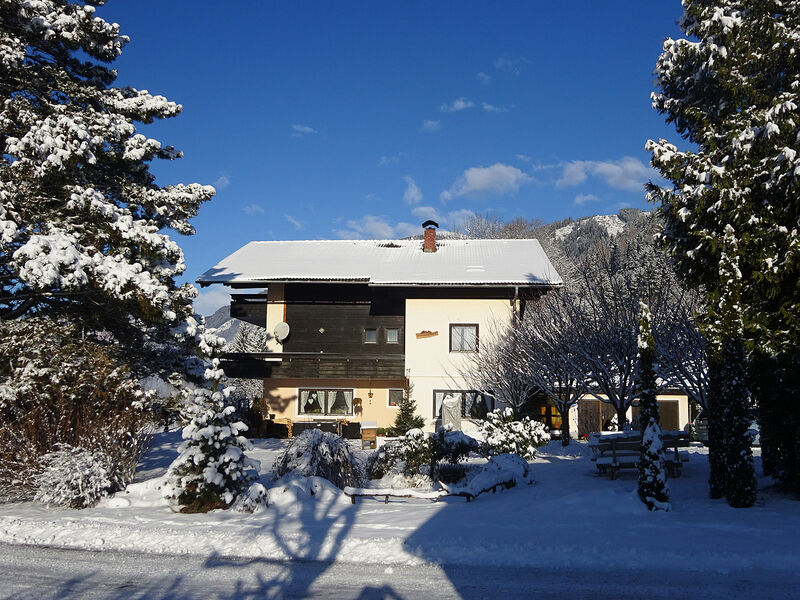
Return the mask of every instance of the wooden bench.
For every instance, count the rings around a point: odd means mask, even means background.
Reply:
[[[345,487],[343,491],[345,495],[350,496],[352,505],[356,503],[356,498],[361,497],[365,497],[384,498],[384,503],[388,504],[390,498],[411,498],[430,499],[437,503],[441,497],[464,497],[467,502],[471,502],[479,495],[490,491],[494,493],[499,489],[508,489],[510,486],[504,483],[498,483],[486,489],[474,493],[467,491],[459,491],[445,484],[440,482],[441,490],[429,492],[419,492],[408,489],[378,488],[359,488]]]
[[[376,488],[359,488],[345,487],[344,490],[345,495],[350,496],[352,504],[356,504],[356,497],[384,497],[385,504],[388,504],[389,498],[411,498],[428,499],[438,503],[440,497],[448,495],[448,491],[442,490],[427,492],[419,492],[414,490],[408,489]]]
[[[616,474],[620,469],[629,468],[637,468],[639,463],[641,444],[641,435],[621,433],[617,435],[597,436],[591,445],[596,453],[594,460],[600,474],[610,473],[612,481],[616,478]],[[678,447],[689,447],[689,433],[668,431],[663,433],[662,440],[664,451],[664,463],[670,477],[680,477],[682,464],[689,461],[688,456],[678,454]]]
[[[606,471],[610,472],[612,480],[616,479],[616,474],[619,469],[637,467],[640,455],[640,449],[641,443],[639,440],[627,438],[611,438],[599,440],[596,447],[599,454],[595,459],[598,470],[600,474],[605,474]]]

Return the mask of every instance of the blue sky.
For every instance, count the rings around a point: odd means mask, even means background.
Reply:
[[[679,37],[680,0],[533,2],[236,2],[116,0],[98,9],[98,15],[118,23],[132,39],[117,62],[118,83],[152,91],[184,105],[182,116],[141,128],[144,133],[183,150],[185,158],[153,165],[160,184],[194,181],[216,185],[218,193],[195,220],[196,236],[175,236],[186,253],[189,281],[251,239],[399,238],[419,231],[422,220],[432,217],[449,229],[471,212],[552,220],[616,212],[623,206],[647,208],[640,185],[652,175],[643,143],[649,138],[678,136],[649,105],[655,62],[665,37]],[[205,311],[219,300],[209,294],[199,306]]]

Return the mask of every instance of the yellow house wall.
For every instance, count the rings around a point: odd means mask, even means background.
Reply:
[[[266,330],[269,336],[266,346],[268,352],[282,352],[284,347],[273,337],[273,333],[277,324],[285,320],[285,286],[281,283],[270,283],[268,288],[267,303]]]
[[[463,353],[451,353],[449,349],[449,326],[456,323],[465,324],[477,323],[480,344],[487,342],[499,329],[509,326],[513,313],[513,306],[509,300],[473,299],[406,299],[405,349],[407,374],[413,386],[413,397],[417,404],[417,413],[426,419],[426,429],[431,429],[435,426],[433,390],[449,389],[453,390],[469,388],[458,373],[468,365],[469,357]],[[437,332],[434,337],[416,338],[417,334],[424,331]]]
[[[389,427],[393,425],[398,408],[388,406],[389,389],[403,389],[404,380],[386,381],[323,379],[264,379],[264,397],[270,413],[275,414],[276,418],[288,418],[294,421],[305,421],[322,420],[335,418],[361,422],[366,421],[376,421],[379,427]],[[354,391],[354,408],[358,399],[360,399],[361,413],[356,412],[351,416],[341,416],[307,415],[298,413],[298,400],[299,390],[306,388],[346,389]],[[371,391],[372,397],[368,396]]]

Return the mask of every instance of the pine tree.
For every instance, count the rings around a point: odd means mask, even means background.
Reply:
[[[709,307],[706,327],[709,337],[715,341],[712,345],[712,350],[721,366],[719,382],[721,388],[718,397],[723,399],[718,408],[717,417],[724,433],[725,494],[729,505],[736,508],[751,507],[755,503],[757,488],[753,465],[749,434],[750,420],[748,416],[750,405],[750,394],[747,384],[747,358],[744,343],[744,325],[740,307],[742,285],[738,244],[732,227],[727,226],[723,238],[719,276],[722,283],[721,296],[717,304]]]
[[[179,455],[168,468],[165,497],[179,506],[181,512],[205,512],[219,508],[228,508],[256,477],[258,465],[243,453],[252,448],[250,442],[239,434],[247,430],[247,426],[237,420],[234,407],[226,401],[232,388],[224,386],[225,376],[219,361],[215,356],[224,344],[224,339],[206,333],[202,338],[201,352],[213,357],[204,374],[204,379],[210,383],[210,387],[189,386],[183,391],[192,397],[187,409],[190,421],[181,434],[184,440],[178,449]]]
[[[179,115],[181,106],[146,91],[112,86],[118,73],[106,65],[118,57],[129,38],[121,33],[118,25],[104,21],[94,13],[101,1],[79,4],[58,0],[7,0],[0,3],[0,243],[0,317],[7,319],[33,314],[58,313],[67,315],[90,328],[110,332],[125,347],[131,360],[154,370],[160,360],[163,370],[174,370],[172,329],[190,328],[191,304],[197,292],[189,283],[178,288],[173,279],[185,270],[183,251],[164,231],[193,234],[189,220],[196,215],[200,204],[215,195],[213,187],[196,184],[159,187],[148,169],[153,158],[173,160],[182,153],[138,132],[136,124]]]
[[[719,360],[739,360],[737,365],[721,363],[720,368],[742,385],[741,372],[748,367],[747,354],[755,349],[783,365],[796,365],[800,350],[800,234],[800,197],[797,192],[800,115],[800,58],[795,37],[800,23],[800,3],[780,0],[685,0],[680,26],[689,39],[667,40],[657,65],[658,91],[652,95],[654,105],[697,150],[684,152],[665,140],[649,141],[647,147],[653,154],[652,164],[674,185],[669,189],[650,184],[650,199],[659,204],[666,221],[663,239],[686,281],[705,289],[709,306],[719,305],[730,282],[719,272],[725,268],[723,255],[735,247],[738,288],[737,316],[717,315],[716,321],[741,321],[741,334],[716,326],[715,317],[705,318],[705,333],[711,346],[716,345]],[[778,423],[792,431],[785,437],[765,430],[765,442],[785,446],[768,450],[769,455],[786,457],[800,454],[800,403],[776,404],[775,400],[789,391],[759,398],[759,403],[773,403],[766,411],[782,413],[764,424],[768,429]],[[741,414],[745,390],[736,388],[734,401],[726,394],[716,393],[725,425],[734,428],[725,432],[725,447],[743,443],[732,438],[739,416],[730,421],[723,416]],[[784,462],[779,470],[785,482],[800,481],[797,463]],[[740,487],[750,489],[750,473],[727,464],[727,471],[743,477]],[[768,363],[760,360],[749,362],[752,370]],[[751,372],[751,381],[765,375]]]
[[[642,443],[640,451],[639,468],[638,494],[643,503],[651,510],[669,510],[669,490],[667,486],[662,444],[659,411],[656,399],[655,344],[652,328],[653,316],[645,302],[640,304],[639,333],[637,343],[639,351],[640,407],[640,425],[642,433]]]
[[[416,414],[416,403],[413,397],[413,384],[407,382],[404,389],[404,396],[401,402],[392,427],[392,436],[404,436],[410,429],[421,429],[425,424],[424,418]]]

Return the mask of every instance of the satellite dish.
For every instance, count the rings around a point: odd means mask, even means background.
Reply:
[[[274,335],[277,340],[282,343],[289,335],[290,331],[289,325],[285,322],[279,322],[275,327],[274,331]]]

